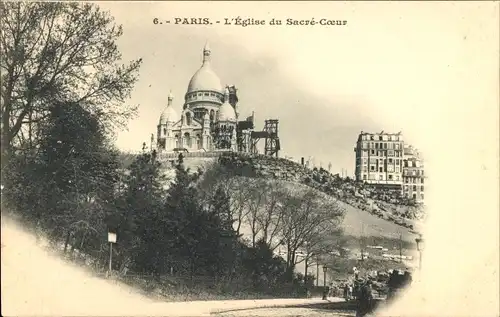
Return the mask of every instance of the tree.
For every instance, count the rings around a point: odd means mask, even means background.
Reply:
[[[108,221],[110,226],[117,230],[117,234],[121,237],[117,251],[122,251],[124,260],[131,259],[138,271],[159,272],[163,269],[163,259],[160,251],[168,247],[168,239],[164,234],[165,222],[168,214],[164,208],[166,194],[163,187],[167,179],[161,171],[161,165],[157,160],[154,152],[141,154],[131,165],[125,180],[125,190],[117,202],[118,212],[109,216]]]
[[[37,147],[27,155],[15,155],[7,171],[9,175],[9,184],[5,193],[6,199],[15,210],[22,215],[24,219],[33,224],[39,229],[47,229],[54,242],[64,237],[65,251],[69,244],[72,250],[76,248],[90,252],[98,248],[100,239],[105,231],[104,220],[105,212],[113,204],[115,187],[117,180],[116,170],[118,165],[116,151],[108,144],[104,129],[97,116],[84,109],[79,103],[54,103],[48,110],[48,117],[40,127],[41,137]]]
[[[251,200],[252,189],[249,185],[252,181],[245,177],[235,175],[233,170],[216,162],[216,163],[209,166],[202,176],[200,181],[197,186],[200,200],[203,201],[210,201],[214,199],[214,195],[221,195],[223,191],[225,196],[229,197],[228,209],[230,216],[233,220],[233,225],[237,236],[239,236],[241,227],[249,210],[248,206]]]
[[[308,243],[311,246],[316,245],[327,237],[329,232],[337,230],[343,217],[344,212],[333,199],[315,190],[301,187],[303,188],[293,189],[289,190],[283,204],[282,208],[286,211],[283,217],[283,222],[280,234],[283,242],[287,249],[287,265],[289,272],[293,272],[296,262],[296,257],[298,249],[304,249]]]
[[[256,243],[256,246],[249,249],[248,255],[244,260],[244,265],[252,280],[254,287],[273,286],[278,284],[283,276],[286,266],[282,258],[280,257],[276,257],[265,240],[260,238]]]
[[[163,223],[163,236],[168,239],[164,244],[169,246],[165,261],[170,266],[179,271],[184,271],[192,275],[199,274],[215,275],[223,268],[224,256],[228,253],[221,250],[227,247],[231,247],[231,243],[221,243],[224,236],[230,240],[236,240],[229,222],[226,217],[228,204],[227,197],[219,190],[219,196],[215,195],[210,203],[204,205],[200,202],[195,181],[188,173],[180,163],[177,167],[175,180],[169,189],[165,207],[166,214]]]
[[[119,65],[121,55],[116,46],[116,41],[122,34],[122,27],[114,24],[113,19],[109,14],[100,10],[98,6],[89,3],[37,2],[0,2],[2,32],[0,34],[2,59],[0,63],[1,73],[1,138],[2,172],[8,164],[13,147],[27,143],[31,148],[39,133],[39,128],[50,114],[50,106],[55,102],[69,101],[80,105],[90,112],[99,116],[99,120],[108,124],[108,128],[122,125],[134,112],[136,108],[124,105],[137,79],[137,72],[141,63],[140,59],[125,65]]]

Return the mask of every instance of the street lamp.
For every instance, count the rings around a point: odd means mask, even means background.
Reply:
[[[417,249],[419,252],[419,270],[421,270],[422,264],[422,252],[424,248],[424,238],[423,240],[421,233],[418,238],[415,239],[417,245]]]
[[[326,300],[327,300],[327,296],[326,279],[326,275],[328,268],[328,267],[324,265],[323,267],[324,277],[324,283],[323,298],[321,299]]]

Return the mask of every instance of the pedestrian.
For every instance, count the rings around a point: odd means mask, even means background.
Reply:
[[[364,284],[365,285],[361,286],[360,293],[358,297],[357,309],[356,313],[356,317],[362,317],[366,315],[372,311],[373,307],[373,300],[371,284],[371,280],[367,280]]]

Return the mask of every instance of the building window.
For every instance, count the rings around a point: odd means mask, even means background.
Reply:
[[[379,136],[379,141],[382,141],[383,139],[383,137],[381,136]]]
[[[379,169],[379,172],[383,173],[381,172],[383,172],[383,168],[381,166]]]
[[[375,166],[370,166],[370,170],[373,171],[375,171]]]
[[[413,185],[413,191],[416,191],[417,190],[416,185]]]
[[[371,155],[375,155],[375,150],[371,150]]]
[[[424,181],[424,178],[421,178],[421,182],[423,185]]]
[[[365,165],[363,168],[363,172],[367,172],[367,168]]]
[[[424,189],[424,186],[421,186],[421,190],[423,193]]]
[[[163,130],[163,134],[166,135],[167,134],[167,130],[165,127]]]
[[[184,139],[186,147],[191,148],[192,143],[191,142],[190,134],[186,132],[184,135]]]
[[[379,175],[379,180],[383,180],[383,175]]]
[[[414,192],[413,197],[413,199],[417,200],[416,199],[416,194]]]
[[[400,164],[400,160],[398,159],[396,159],[396,165],[399,166]]]
[[[196,137],[197,148],[199,149],[203,148],[202,147],[201,137],[200,134],[197,134]]]
[[[391,158],[388,159],[390,165],[391,164],[393,163],[393,159]]]
[[[424,194],[422,192],[421,197],[421,199],[424,200]]]
[[[389,180],[393,180],[393,175],[389,175]]]
[[[384,145],[384,149],[387,149],[387,143],[382,144]]]
[[[176,134],[175,137],[175,147],[178,148],[180,147],[180,139],[179,135]]]
[[[186,113],[186,123],[187,125],[191,125],[191,113],[187,112],[189,113]]]
[[[366,180],[367,179],[367,175],[365,174],[363,174],[363,180]]]
[[[399,181],[400,179],[399,175],[396,175],[396,180]]]
[[[396,173],[399,173],[400,171],[400,167],[398,166],[396,166]]]

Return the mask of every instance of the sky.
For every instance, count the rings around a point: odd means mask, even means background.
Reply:
[[[467,88],[465,72],[472,75],[488,66],[479,59],[482,38],[493,35],[471,29],[464,19],[479,8],[472,2],[457,6],[453,3],[319,2],[312,4],[289,2],[285,5],[274,2],[130,2],[100,2],[99,6],[110,12],[123,27],[124,33],[117,44],[125,61],[143,58],[139,79],[129,102],[140,105],[138,117],[129,123],[127,131],[118,132],[116,143],[123,150],[139,150],[155,131],[160,113],[167,103],[168,91],[173,90],[175,108],[180,112],[189,80],[201,64],[203,46],[208,40],[212,50],[212,64],[223,85],[236,85],[239,93],[239,113],[244,118],[255,111],[256,130],[262,129],[265,119],[276,118],[280,120],[281,157],[289,156],[295,159],[312,157],[316,166],[327,167],[331,161],[333,173],[346,169],[349,175],[353,175],[355,161],[354,148],[359,132],[403,132],[406,140],[424,152],[434,141],[435,127],[449,118],[448,112],[457,99],[456,92]],[[218,20],[238,17],[259,19],[331,19],[348,21],[344,26],[243,26],[153,24],[153,19],[170,20],[176,17],[207,17]],[[464,69],[464,60],[475,62],[472,68]],[[479,14],[494,16],[494,11],[478,10]]]

